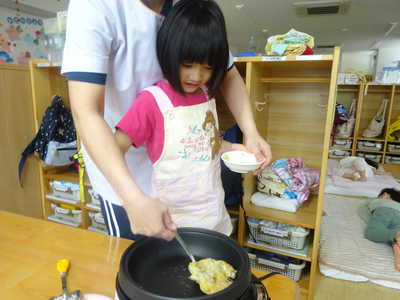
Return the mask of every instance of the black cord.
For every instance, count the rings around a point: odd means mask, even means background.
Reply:
[[[276,272],[272,272],[270,273],[265,275],[261,277],[256,279],[258,283],[262,283],[262,281],[264,281],[266,279],[275,275],[280,275],[280,273]]]
[[[249,234],[251,239],[255,242],[257,243],[257,241],[253,234],[252,233],[250,229],[250,226],[247,219],[247,215],[245,210],[243,206],[243,204],[241,201],[240,205],[243,211],[244,215],[245,222],[246,226],[246,228]]]

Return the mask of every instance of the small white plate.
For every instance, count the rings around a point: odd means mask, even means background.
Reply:
[[[222,159],[227,167],[233,172],[242,173],[247,173],[253,171],[257,169],[261,166],[264,161],[257,162],[255,155],[251,153],[242,151],[230,151],[222,154]]]

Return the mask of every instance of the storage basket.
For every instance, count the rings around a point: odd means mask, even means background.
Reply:
[[[359,141],[357,144],[357,148],[360,150],[371,150],[378,151],[382,150],[383,146],[383,143],[379,142],[363,141]]]
[[[388,144],[388,151],[391,152],[396,152],[400,153],[400,144]]]
[[[378,163],[382,162],[381,161],[382,155],[380,154],[376,154],[368,153],[358,152],[357,155],[359,157],[367,158]]]
[[[68,205],[52,203],[50,205],[53,212],[53,216],[54,218],[62,221],[66,221],[77,225],[80,225],[82,221],[82,213],[80,209],[77,209]]]
[[[91,224],[89,228],[87,229],[94,231],[103,233],[107,234],[107,229],[103,216],[100,212],[89,212],[89,216]]]
[[[91,188],[89,188],[88,191],[91,200],[90,204],[96,207],[100,208],[101,206],[100,202],[100,198],[99,194],[98,194]]]
[[[291,278],[296,281],[300,280],[302,272],[306,265],[304,261],[300,264],[294,264],[289,262],[282,259],[278,259],[274,258],[270,259],[259,257],[255,254],[251,253],[248,253],[251,268],[262,270],[268,272],[277,272],[284,276]]]
[[[336,150],[329,150],[329,158],[344,158],[350,156],[350,151]]]
[[[72,183],[64,181],[58,181],[54,180],[49,183],[52,190],[52,195],[58,197],[65,199],[77,201],[80,201],[80,189],[79,184]]]
[[[393,164],[400,165],[400,156],[395,156],[387,155],[385,158],[385,163],[389,164]]]
[[[258,219],[249,217],[247,220],[251,234],[256,240],[256,242],[263,242],[274,246],[287,248],[298,249],[303,249],[304,247],[306,238],[309,233],[309,230],[298,226],[294,226],[273,222],[268,222]]]
[[[351,140],[339,139],[335,139],[333,145],[333,147],[337,147],[345,149],[351,149],[352,145],[352,141]]]

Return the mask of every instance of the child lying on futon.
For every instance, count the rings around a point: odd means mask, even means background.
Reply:
[[[396,270],[400,271],[400,191],[393,189],[383,189],[380,193],[377,199],[369,201],[361,208],[360,213],[361,217],[368,223],[364,234],[365,238],[374,242],[386,243],[390,244],[393,249],[395,266]]]
[[[333,174],[341,177],[355,181],[366,181],[375,175],[392,175],[385,171],[382,166],[374,161],[367,158],[358,157],[354,156],[350,156],[340,160],[338,166],[334,169]]]

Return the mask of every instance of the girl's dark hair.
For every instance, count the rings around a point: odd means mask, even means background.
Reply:
[[[364,158],[367,164],[375,168],[376,169],[380,168],[379,167],[379,164],[376,162],[370,159],[366,158]]]
[[[218,5],[212,0],[180,0],[172,9],[164,21],[158,33],[156,47],[158,60],[164,76],[169,82],[175,90],[184,95],[184,92],[180,82],[179,69],[180,64],[187,63],[207,63],[213,70],[212,74],[207,84],[208,91],[210,96],[214,96],[218,87],[223,80],[227,71],[229,60],[229,51],[224,17]]]
[[[395,201],[400,203],[400,191],[398,191],[392,188],[386,188],[382,190],[378,196],[379,197],[383,195],[385,193],[389,194],[391,199]]]

